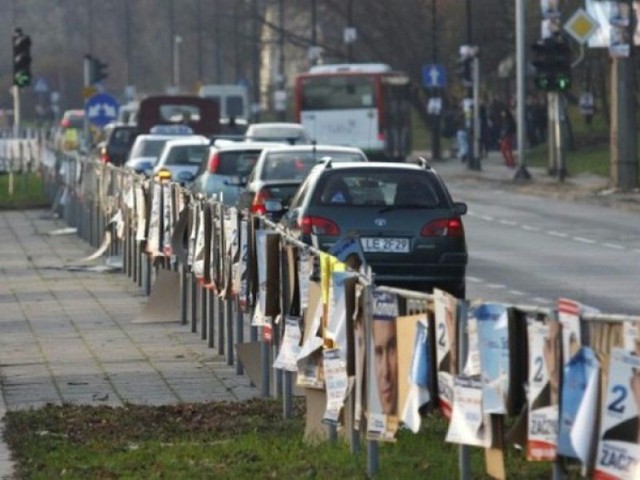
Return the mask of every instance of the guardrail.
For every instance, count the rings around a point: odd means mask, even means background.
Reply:
[[[560,299],[555,309],[455,299],[443,292],[425,293],[376,285],[372,272],[350,270],[341,260],[296,240],[266,218],[253,216],[213,200],[194,196],[176,184],[159,182],[75,155],[57,154],[55,163],[47,162],[45,177],[54,212],[77,230],[80,236],[97,249],[96,256],[108,254],[107,264],[120,269],[150,297],[137,322],[177,322],[189,327],[236,368],[236,374],[249,374],[263,396],[282,398],[284,418],[291,417],[293,395],[303,393],[307,399],[306,438],[335,440],[341,424],[353,452],[360,452],[362,439],[367,442],[367,474],[374,475],[378,470],[377,442],[393,439],[400,423],[416,431],[420,425],[420,408],[427,404],[451,418],[447,441],[460,444],[460,478],[470,478],[469,446],[486,448],[489,475],[505,479],[503,418],[528,414],[528,436],[511,439],[524,445],[528,459],[553,462],[553,478],[563,478],[566,465],[578,464],[602,477],[614,474],[599,453],[610,444],[597,427],[613,420],[604,405],[633,411],[632,396],[612,397],[630,389],[620,383],[619,372],[631,373],[629,355],[639,334],[635,326],[640,317],[598,313],[572,300]],[[381,356],[397,355],[391,400],[377,393],[383,379],[374,375]],[[393,338],[386,345],[377,343],[379,325],[393,326]],[[585,386],[595,378],[602,382],[601,401]],[[571,443],[574,430],[585,432],[577,448]],[[575,388],[577,371],[583,372],[582,391]],[[578,415],[583,407],[595,413],[591,417]],[[634,459],[633,443],[625,454]],[[535,403],[548,390],[543,404]]]

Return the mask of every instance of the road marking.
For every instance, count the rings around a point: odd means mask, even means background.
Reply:
[[[521,228],[528,231],[540,231],[540,229],[541,228],[528,225],[522,225]]]
[[[573,240],[583,243],[591,244],[595,244],[597,242],[594,240],[582,237],[573,237]]]
[[[493,289],[499,289],[506,288],[506,285],[502,284],[487,284],[487,287]]]
[[[481,215],[480,218],[487,221],[493,221],[495,220],[494,217],[493,217],[486,215]]]
[[[549,304],[554,303],[549,300],[545,298],[537,297],[535,297],[531,299],[533,302],[545,304]]]
[[[568,236],[568,234],[551,230],[546,232],[548,235],[561,238],[567,238]]]
[[[605,243],[602,245],[608,248],[619,250],[624,250],[625,248],[626,247],[616,244],[609,243]]]
[[[518,290],[509,290],[509,293],[516,296],[524,296],[525,294],[526,293]]]
[[[508,220],[501,220],[498,222],[504,225],[513,226],[517,226],[518,224],[517,222]]]
[[[466,277],[467,281],[469,281],[473,283],[481,283],[482,281],[482,279],[476,277],[468,276]]]

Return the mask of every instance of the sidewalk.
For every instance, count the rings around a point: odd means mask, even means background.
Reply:
[[[499,187],[511,189],[518,193],[544,196],[550,198],[595,204],[640,212],[640,190],[631,192],[621,192],[611,188],[609,179],[601,176],[590,174],[571,175],[571,171],[561,183],[557,176],[550,176],[546,168],[534,167],[525,168],[532,177],[528,180],[515,179],[517,169],[510,169],[504,165],[500,152],[492,151],[487,158],[481,160],[481,170],[470,170],[466,164],[456,159],[437,160],[431,161],[434,168],[441,174],[445,181],[480,182],[494,184]],[[416,151],[412,157],[424,156],[428,158],[425,152]]]
[[[47,403],[120,406],[126,403],[155,405],[191,402],[244,400],[259,395],[246,376],[237,376],[234,366],[227,366],[225,358],[220,356],[186,326],[178,323],[133,323],[146,301],[136,284],[123,273],[73,272],[61,268],[70,261],[79,259],[91,253],[91,248],[75,234],[53,236],[48,233],[67,226],[60,221],[47,218],[45,211],[0,211],[0,415],[0,419],[8,411],[42,407]],[[6,444],[0,440],[0,478],[10,478],[13,470]]]

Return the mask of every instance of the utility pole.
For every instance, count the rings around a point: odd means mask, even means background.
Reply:
[[[174,6],[174,0],[169,0],[169,21],[170,55],[170,62],[172,85],[174,87],[176,87],[175,68],[176,61],[175,60],[175,39]]]
[[[285,66],[284,41],[285,41],[284,34],[284,0],[279,0],[278,9],[279,7],[279,21],[278,19],[280,33],[279,34],[279,49],[278,47],[279,54],[278,69],[277,90],[276,95],[280,98],[276,98],[276,110],[278,110],[278,118],[280,121],[284,121],[286,117],[286,113]]]
[[[638,173],[637,140],[636,136],[637,128],[634,88],[635,82],[635,76],[634,63],[635,51],[633,40],[636,27],[636,18],[631,2],[627,0],[629,12],[628,36],[629,40],[629,55],[625,57],[613,57],[611,87],[612,106],[611,141],[611,183],[617,188],[624,190],[631,190],[638,187]]]
[[[478,105],[476,104],[478,95],[477,84],[479,80],[478,75],[479,71],[477,53],[475,54],[472,65],[473,70],[472,77],[473,80],[467,88],[467,98],[470,103],[470,115],[467,116],[467,138],[469,158],[468,159],[468,168],[471,170],[481,170],[480,163],[476,150],[476,141],[477,127],[476,129]],[[466,23],[467,45],[472,49],[472,21],[471,0],[466,0]]]
[[[353,0],[348,0],[347,7],[347,28],[345,32],[345,37],[344,39],[347,44],[347,62],[350,63],[353,61],[353,43],[355,40],[355,29],[353,23]]]
[[[440,142],[440,131],[441,109],[438,113],[434,112],[431,116],[432,120],[432,137],[431,141],[432,157],[435,159],[439,159],[441,155]],[[432,0],[431,10],[432,24],[432,63],[436,66],[438,63],[438,43],[437,20],[437,5],[436,0]],[[432,92],[433,96],[439,96],[439,88],[435,87],[432,87]]]
[[[127,86],[132,86],[132,59],[131,36],[131,19],[130,0],[124,0],[125,4],[124,6],[125,8],[125,47],[126,69],[126,82]]]
[[[197,56],[198,68],[198,82],[200,85],[203,81],[204,76],[203,71],[203,38],[202,15],[202,0],[197,0]]]
[[[252,115],[252,121],[257,122],[260,118],[260,111],[261,107],[260,98],[260,80],[259,61],[261,41],[260,36],[260,30],[261,26],[259,12],[258,0],[251,0],[252,18],[252,35],[253,39],[252,46]]]
[[[516,80],[517,102],[517,119],[516,117],[517,133],[518,167],[514,179],[523,180],[529,180],[531,177],[526,167],[525,151],[524,147],[525,139],[525,68],[526,64],[525,49],[525,36],[526,32],[525,21],[525,9],[524,0],[516,0]]]

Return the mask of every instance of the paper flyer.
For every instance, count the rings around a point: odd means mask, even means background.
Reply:
[[[355,372],[356,389],[355,393],[354,418],[354,429],[359,431],[362,417],[363,407],[363,402],[365,378],[365,358],[366,352],[365,333],[365,329],[361,312],[357,312],[354,317],[354,336]],[[356,309],[359,304],[362,297],[363,287],[359,282],[356,286]]]
[[[600,366],[594,350],[588,347],[582,347],[564,368],[561,395],[560,415],[557,448],[558,454],[568,457],[578,459],[585,465],[591,465],[591,453],[595,438],[595,419],[597,414]]]
[[[160,243],[160,221],[162,198],[162,194],[161,185],[153,182],[152,187],[152,199],[151,210],[149,218],[149,229],[147,237],[146,252],[152,255],[157,255]]]
[[[347,312],[345,282],[348,278],[353,278],[354,273],[350,272],[334,272],[332,276],[332,286],[330,292],[327,327],[325,331],[325,336],[332,341],[334,347],[338,349],[338,353],[345,364],[347,360]]]
[[[579,303],[572,300],[560,298],[558,301],[557,307],[559,320],[562,326],[562,348],[564,364],[567,364],[573,355],[577,352],[581,345],[580,311],[581,307]]]
[[[559,395],[561,364],[561,348],[560,323],[556,321],[543,322],[530,319],[527,326],[528,346],[529,344],[528,406],[529,412],[528,416],[527,459],[534,461],[553,461],[556,457],[556,450],[559,415]]]
[[[419,408],[430,401],[430,397],[429,386],[431,382],[430,376],[431,368],[431,361],[428,334],[428,326],[426,320],[419,320],[416,324],[416,328],[413,349],[411,367],[408,380],[409,386],[409,393],[402,412],[401,419],[404,425],[414,433],[418,433],[421,423],[421,417]]]
[[[638,322],[624,321],[626,322],[622,322],[623,332],[623,344],[625,352],[634,352],[640,357],[640,330]]]
[[[162,234],[161,250],[163,255],[168,256],[172,255],[171,241],[173,222],[173,198],[170,183],[163,183],[162,187],[163,203],[162,201],[163,209]]]
[[[445,441],[447,442],[487,448],[491,446],[491,430],[490,415],[484,414],[482,406],[483,386],[481,381],[466,377],[457,376],[454,381],[454,399],[451,419]]]
[[[471,310],[472,315],[476,318],[478,327],[478,337],[480,352],[480,361],[482,369],[483,401],[483,411],[486,413],[503,414],[507,413],[506,407],[507,395],[509,391],[510,366],[509,359],[508,326],[508,312],[505,305],[496,303],[483,303]]]
[[[278,355],[273,365],[273,368],[294,372],[298,371],[297,360],[301,350],[301,342],[302,334],[300,328],[300,317],[286,317],[284,333]]]
[[[248,255],[248,229],[247,222],[244,218],[240,223],[240,230],[239,234],[240,238],[238,260],[234,265],[234,283],[237,290],[240,309],[246,312],[248,305],[248,284],[247,277]]]
[[[340,414],[344,405],[344,401],[349,389],[349,382],[346,369],[346,364],[342,359],[337,349],[324,349],[323,353],[325,384],[327,400],[326,410],[323,419],[324,423],[337,425],[338,423]]]
[[[189,237],[187,259],[187,263],[189,266],[193,266],[194,262],[196,247],[196,243],[198,231],[199,217],[199,206],[196,204],[190,204],[190,214],[189,224],[190,228]]]
[[[314,307],[314,312],[306,314],[311,316],[309,323],[305,322],[305,326],[304,339],[299,353],[296,359],[297,369],[298,373],[297,378],[297,385],[302,387],[317,388],[324,388],[324,382],[323,373],[321,368],[322,356],[320,350],[323,346],[323,338],[317,335],[321,327],[323,307],[322,303],[319,298]]]
[[[368,366],[368,414],[367,435],[368,439],[392,440],[397,429],[398,407],[398,343],[396,325],[398,313],[397,295],[374,289],[373,296],[371,331],[371,355]]]
[[[298,268],[299,290],[301,310],[306,309],[308,305],[309,287],[310,279],[313,268],[313,257],[305,250],[300,250],[298,260]]]
[[[457,299],[442,290],[434,289],[433,293],[434,303],[435,333],[437,371],[438,397],[439,406],[444,416],[450,419],[453,400],[454,373],[456,373],[457,361]]]
[[[608,383],[602,408],[602,414],[594,477],[597,480],[606,480],[617,479],[630,480],[640,478],[640,358],[619,348],[615,348],[611,351],[609,367]]]
[[[143,188],[141,184],[136,184],[134,189],[135,195],[136,227],[136,241],[143,241],[147,239],[146,231],[147,227],[146,212],[146,201]]]
[[[263,230],[258,230],[256,233],[256,250],[257,258],[258,280],[258,288],[256,304],[254,314],[252,319],[251,326],[257,327],[264,326],[265,322],[266,303],[267,293],[267,261],[266,257],[267,249],[267,232]]]
[[[204,276],[205,237],[204,217],[205,213],[203,209],[199,209],[198,212],[197,231],[193,259],[193,273],[197,279],[202,279]]]

